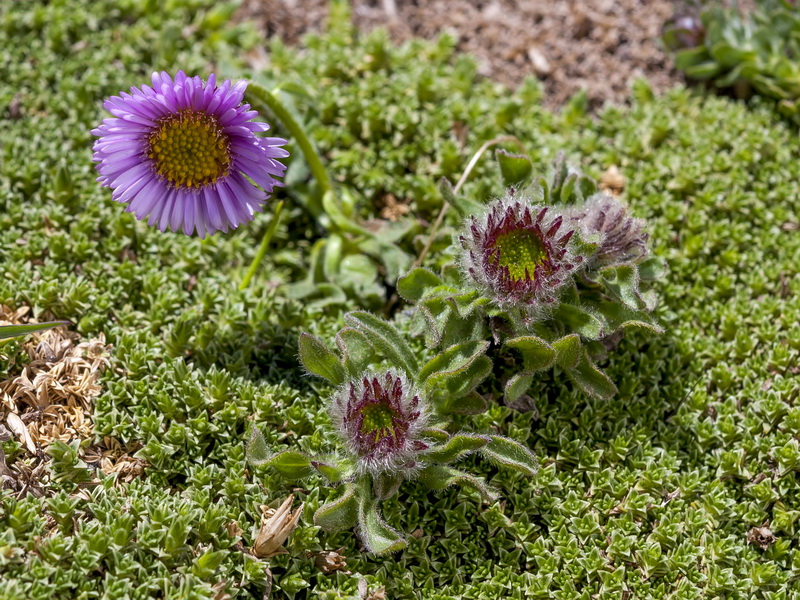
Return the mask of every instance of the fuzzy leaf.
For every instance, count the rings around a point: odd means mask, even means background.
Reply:
[[[565,303],[561,303],[555,312],[555,318],[564,323],[573,331],[588,339],[593,340],[599,339],[604,335],[602,322],[593,315],[580,307],[572,304]]]
[[[598,310],[605,319],[608,324],[609,333],[617,330],[621,328],[633,327],[645,329],[653,333],[663,333],[663,328],[655,322],[647,312],[634,310],[614,302],[605,302],[598,305]]]
[[[524,370],[527,372],[534,372],[550,368],[554,363],[556,356],[554,349],[544,340],[535,336],[523,336],[511,339],[505,342],[505,346],[519,350],[523,357]]]
[[[290,480],[299,479],[306,477],[312,473],[311,462],[310,458],[303,453],[295,450],[286,450],[274,454],[262,463],[271,467],[282,476]]]
[[[480,451],[490,460],[499,465],[516,470],[531,476],[537,475],[538,470],[538,462],[535,457],[529,449],[518,442],[506,437],[498,436],[490,436],[491,442]]]
[[[357,376],[367,369],[367,368],[374,358],[374,351],[366,336],[361,332],[355,329],[346,327],[340,330],[336,335],[336,344],[342,354],[344,365],[351,376]]]
[[[556,353],[556,364],[562,368],[567,369],[571,369],[575,367],[580,357],[581,344],[579,334],[571,334],[553,342],[552,345]]]
[[[485,398],[475,391],[473,391],[459,398],[453,399],[442,408],[443,412],[455,414],[470,415],[483,414],[488,408],[488,404]]]
[[[398,279],[397,284],[397,290],[401,297],[410,302],[416,302],[426,295],[427,291],[442,285],[442,280],[429,269],[418,267],[410,271]]]
[[[496,155],[505,187],[511,187],[526,182],[531,176],[533,172],[533,164],[530,158],[524,155],[510,153],[500,148],[496,153]]]
[[[572,369],[566,370],[567,374],[574,383],[587,394],[603,399],[607,399],[613,397],[617,392],[617,388],[611,379],[601,371],[595,365],[588,356],[585,348],[583,348],[580,355],[580,359],[577,365]]]
[[[441,404],[441,409],[454,406],[456,400],[470,393],[484,379],[488,376],[492,368],[491,360],[481,354],[468,363],[455,370],[435,373],[426,380],[424,386],[429,398],[433,401]]]
[[[514,402],[527,392],[533,380],[533,376],[525,371],[521,373],[518,373],[511,377],[506,384],[504,391],[504,397],[506,404]]]
[[[42,331],[64,325],[68,325],[69,321],[56,321],[54,322],[47,322],[31,324],[17,325],[8,325],[0,326],[0,340],[10,339],[11,338],[24,336],[31,333]]]
[[[331,483],[339,483],[351,475],[353,471],[352,465],[346,460],[339,462],[331,460],[311,460],[309,464]]]
[[[471,434],[455,434],[444,444],[432,447],[426,455],[426,460],[438,463],[449,463],[458,460],[471,453],[485,446],[490,441],[489,437]]]
[[[611,269],[605,269],[603,272],[603,278],[607,288],[627,306],[633,310],[638,310],[644,307],[644,303],[641,299],[639,292],[639,276],[638,271],[635,267],[629,266],[622,266]]]
[[[407,542],[399,533],[387,525],[379,514],[376,501],[372,498],[366,498],[362,497],[359,502],[358,519],[358,528],[361,539],[368,551],[378,555],[394,552],[405,548]]]
[[[321,506],[315,513],[313,519],[316,525],[328,531],[337,531],[352,528],[357,524],[358,518],[358,505],[355,495],[355,486],[351,483],[346,483],[343,487],[344,493],[337,498]]]
[[[412,377],[417,371],[417,364],[413,353],[403,337],[388,323],[369,313],[362,311],[356,311],[344,315],[345,322],[365,335],[372,347],[390,361],[403,368]]]
[[[272,453],[267,445],[263,435],[257,427],[254,427],[249,441],[246,448],[246,457],[249,462],[255,465],[261,465],[266,463],[272,455]]]
[[[435,374],[456,371],[463,368],[476,360],[478,356],[483,355],[489,347],[489,342],[483,341],[472,341],[452,346],[431,359],[420,371],[418,377],[418,382],[423,383],[431,376]]]
[[[638,265],[639,276],[641,281],[653,281],[659,279],[666,273],[667,267],[665,261],[659,257],[651,256]]]
[[[377,498],[381,500],[386,500],[395,494],[404,480],[402,473],[395,473],[391,474],[387,473],[383,473],[373,478],[373,490]]]
[[[486,482],[464,471],[441,465],[430,465],[422,470],[419,474],[419,480],[425,485],[431,489],[436,491],[443,490],[452,485],[466,485],[475,489],[481,494],[485,501],[492,502],[496,500],[498,496],[496,491],[486,484]]]
[[[310,372],[324,378],[334,385],[340,385],[346,380],[346,372],[340,361],[333,352],[330,351],[320,339],[307,333],[301,333],[299,340],[299,351],[300,359],[304,367]]]

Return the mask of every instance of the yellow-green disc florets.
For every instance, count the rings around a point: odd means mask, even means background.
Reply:
[[[184,188],[196,188],[211,184],[229,173],[231,162],[228,139],[214,116],[199,111],[185,110],[161,120],[158,128],[150,136],[149,158],[153,160],[157,173],[175,187]]]
[[[516,230],[498,236],[495,246],[499,253],[499,265],[508,269],[509,276],[513,281],[517,281],[535,277],[537,268],[547,257],[546,249],[539,238],[533,233],[523,230]]]
[[[575,255],[571,241],[575,229],[563,227],[565,220],[557,209],[534,204],[527,198],[513,194],[490,203],[484,216],[469,218],[460,239],[463,251],[462,260],[465,273],[471,280],[500,306],[505,308],[516,307],[522,308],[528,313],[537,313],[545,309],[555,301],[561,288],[567,283],[583,260],[583,256]]]
[[[419,391],[403,374],[392,371],[379,373],[367,373],[344,384],[334,397],[330,408],[332,420],[348,449],[355,459],[358,472],[374,474],[401,472],[408,476],[417,469],[422,454],[429,448],[422,436],[422,431],[428,420],[427,404]]]

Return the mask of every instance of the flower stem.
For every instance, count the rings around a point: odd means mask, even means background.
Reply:
[[[273,218],[264,234],[259,248],[246,274],[239,287],[239,291],[247,288],[250,282],[257,271],[260,264],[266,254],[270,243],[277,229],[284,204],[282,200],[276,204]]]
[[[453,190],[454,196],[458,193],[484,152],[492,146],[506,142],[514,142],[524,154],[525,148],[518,138],[512,135],[507,135],[495,138],[484,143],[472,157]],[[450,203],[445,202],[432,228],[425,245],[419,256],[413,264],[414,267],[420,266],[428,253],[438,231],[442,224],[450,206]]]
[[[292,115],[281,101],[276,92],[272,92],[255,83],[248,82],[247,95],[257,100],[271,111],[286,128],[292,137],[297,143],[303,153],[313,175],[321,189],[320,198],[328,192],[333,192],[333,185],[320,157],[303,128]],[[316,199],[308,206],[314,217],[318,217],[325,212],[320,201]]]

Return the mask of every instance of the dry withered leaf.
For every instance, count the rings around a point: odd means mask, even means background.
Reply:
[[[314,560],[316,568],[327,574],[338,571],[342,572],[344,574],[350,574],[351,572],[347,570],[346,557],[340,553],[344,548],[340,548],[334,551],[324,551],[316,553]]]
[[[763,550],[767,550],[777,539],[777,538],[768,526],[768,522],[759,527],[754,527],[749,530],[747,534],[747,541],[749,544],[758,546]]]
[[[102,391],[97,381],[101,371],[109,364],[104,337],[79,343],[79,335],[62,327],[30,335],[22,345],[29,359],[18,375],[0,382],[0,423],[6,422],[31,454],[35,454],[38,447],[46,447],[55,440],[69,442],[75,439],[86,439],[91,436],[93,399]],[[29,307],[24,307],[14,310],[0,305],[0,324],[16,324],[36,322],[29,318]]]
[[[621,173],[616,165],[611,165],[603,174],[600,179],[599,186],[601,190],[606,191],[615,196],[621,195],[624,190],[626,184],[626,180],[623,174]]]
[[[291,508],[294,498],[293,493],[285,500],[277,510],[262,505],[262,512],[261,525],[254,542],[252,550],[253,555],[259,558],[269,558],[286,552],[282,547],[288,537],[298,524],[304,505],[303,503],[293,512]]]

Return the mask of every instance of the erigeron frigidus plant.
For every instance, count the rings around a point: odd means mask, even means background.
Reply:
[[[313,521],[327,531],[355,528],[367,550],[379,554],[405,548],[406,538],[383,520],[378,504],[394,495],[404,481],[415,481],[437,491],[456,484],[475,488],[487,502],[495,501],[497,494],[485,481],[452,465],[476,451],[495,464],[535,476],[538,463],[529,449],[516,441],[497,435],[452,430],[450,422],[454,415],[482,413],[488,405],[475,388],[491,373],[492,365],[485,352],[489,344],[481,340],[468,340],[443,350],[421,366],[405,339],[388,323],[365,311],[345,314],[346,327],[336,334],[337,355],[315,336],[303,333],[298,346],[304,368],[335,386],[327,400],[328,411],[340,445],[339,453],[314,458],[294,449],[269,449],[261,433],[255,428],[248,449],[248,458],[255,464],[266,464],[290,480],[318,474],[340,489],[335,499],[318,508]]]
[[[428,347],[445,347],[467,340],[491,340],[500,351],[514,350],[522,356],[521,366],[505,383],[505,401],[511,404],[527,392],[537,372],[559,366],[578,388],[595,397],[608,398],[617,392],[616,386],[596,365],[591,355],[605,351],[600,341],[629,326],[656,332],[662,331],[650,314],[657,303],[649,284],[663,273],[663,261],[650,255],[644,221],[633,217],[623,201],[598,189],[594,181],[567,165],[561,156],[554,163],[549,177],[541,177],[523,188],[510,187],[504,196],[467,215],[453,243],[458,262],[443,266],[440,275],[419,266],[399,279],[397,291],[407,300],[416,304],[415,329],[425,335]],[[500,154],[501,168],[506,181],[530,180],[532,165],[526,156]]]

